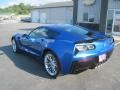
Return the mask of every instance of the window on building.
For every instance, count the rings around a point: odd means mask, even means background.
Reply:
[[[89,18],[89,22],[94,22],[94,18]]]
[[[94,22],[94,16],[92,15],[87,14],[89,13],[84,13],[83,16],[83,21],[85,22],[89,22],[87,23],[91,22]]]
[[[89,22],[88,21],[88,13],[83,13],[83,21]]]
[[[107,22],[106,33],[111,33],[112,32],[113,22],[114,10],[108,10],[107,18]]]
[[[94,15],[89,15],[89,22],[94,22]]]

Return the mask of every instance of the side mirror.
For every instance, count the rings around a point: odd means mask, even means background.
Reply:
[[[26,34],[23,34],[22,37],[28,38],[30,37]]]

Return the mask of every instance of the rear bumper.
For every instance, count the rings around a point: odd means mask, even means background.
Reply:
[[[106,62],[110,57],[112,54],[113,50],[111,51],[106,53],[107,57],[106,60],[102,61],[104,62],[99,62],[99,56],[94,57],[90,58],[85,58],[82,60],[78,61],[74,61],[72,64],[71,69],[71,73],[75,73],[74,72],[86,69],[90,68],[95,67]]]

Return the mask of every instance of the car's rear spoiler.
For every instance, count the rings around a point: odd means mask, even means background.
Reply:
[[[76,40],[75,44],[86,43],[91,43],[95,41],[101,40],[105,40],[107,38],[113,38],[113,42],[114,42],[114,38],[112,36],[108,36],[106,37],[98,38],[94,38],[89,40],[77,41]]]

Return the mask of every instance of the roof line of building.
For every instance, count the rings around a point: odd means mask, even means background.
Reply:
[[[30,8],[31,10],[34,9],[43,9],[50,8],[54,8],[67,7],[73,7],[73,1],[68,1],[64,2],[59,2],[44,4],[46,5],[37,6]]]

